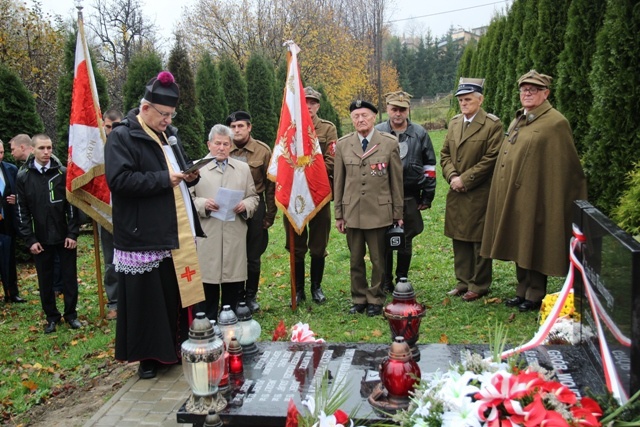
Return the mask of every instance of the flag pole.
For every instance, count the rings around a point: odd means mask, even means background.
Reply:
[[[295,279],[296,275],[295,264],[295,248],[294,229],[292,224],[288,221],[289,233],[289,246],[290,276],[291,298],[291,303],[292,311],[297,311],[297,293]]]
[[[101,320],[105,317],[104,302],[103,279],[101,268],[101,248],[97,222],[94,219],[92,222],[93,227],[94,247],[95,265],[96,277],[98,286],[99,310],[99,316]]]

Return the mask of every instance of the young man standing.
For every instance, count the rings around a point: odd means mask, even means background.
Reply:
[[[37,272],[41,304],[47,318],[47,324],[44,330],[45,334],[53,333],[62,317],[56,306],[56,302],[53,287],[54,254],[60,258],[64,298],[64,318],[72,329],[81,329],[76,310],[78,292],[76,258],[77,254],[77,240],[79,233],[78,210],[66,201],[66,168],[52,156],[53,148],[52,141],[47,135],[39,134],[32,138],[33,155],[17,173],[17,212],[20,232],[34,257]]]

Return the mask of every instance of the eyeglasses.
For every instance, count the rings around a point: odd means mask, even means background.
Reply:
[[[544,87],[520,87],[519,90],[520,93],[528,93],[534,95],[538,93],[539,91],[546,90],[546,88]]]
[[[148,104],[153,107],[164,119],[171,118],[173,119],[174,118],[177,116],[177,112],[174,111],[173,113],[165,112],[163,112],[159,110],[151,103]]]

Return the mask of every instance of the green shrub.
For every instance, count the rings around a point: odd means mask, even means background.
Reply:
[[[640,163],[635,163],[634,169],[628,174],[626,181],[626,189],[623,193],[620,199],[620,204],[613,210],[613,219],[618,225],[626,231],[635,236],[640,236]]]

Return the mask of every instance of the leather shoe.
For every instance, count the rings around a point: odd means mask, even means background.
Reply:
[[[113,320],[117,319],[117,310],[115,309],[110,309],[105,317],[107,321],[108,320]]]
[[[57,323],[58,322],[52,321],[48,323],[44,329],[44,333],[47,334],[49,334],[56,331],[56,327]]]
[[[359,304],[355,303],[357,304],[353,304],[351,308],[349,310],[349,314],[354,315],[357,313],[363,313],[367,308],[367,304]]]
[[[395,288],[395,287],[392,281],[387,281],[382,284],[382,289],[385,294],[391,294],[394,292]]]
[[[525,302],[525,298],[524,297],[516,296],[505,301],[505,305],[508,307],[516,307],[520,305]]]
[[[483,296],[483,295],[477,293],[472,291],[468,291],[461,296],[462,300],[466,301],[467,302],[471,302],[476,300]]]
[[[68,321],[69,327],[73,329],[80,329],[82,326],[79,320],[77,318],[75,319]]]
[[[447,295],[452,296],[460,296],[464,295],[467,291],[456,288],[454,288],[446,293]]]
[[[140,379],[151,379],[157,376],[157,363],[155,360],[147,359],[141,361],[138,370],[138,374]]]
[[[539,310],[541,306],[541,301],[537,302],[531,301],[526,299],[523,303],[518,306],[519,311],[522,312]]]
[[[369,304],[367,308],[367,314],[369,317],[373,317],[382,314],[382,305],[374,304]]]
[[[5,302],[20,303],[24,303],[27,301],[17,295],[13,295],[15,296],[5,296]]]

